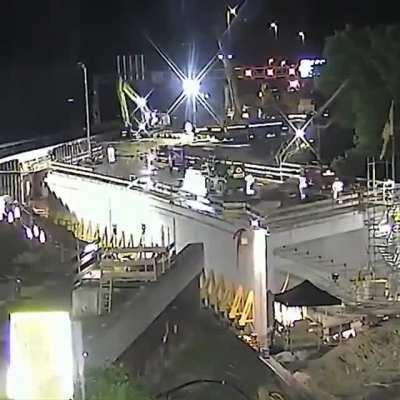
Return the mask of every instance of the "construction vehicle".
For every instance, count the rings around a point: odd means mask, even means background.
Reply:
[[[205,170],[206,178],[206,185],[208,193],[217,195],[219,196],[230,195],[236,192],[244,192],[246,187],[245,173],[244,164],[239,162],[228,163],[217,161],[211,158],[210,160],[206,162],[203,168]]]
[[[133,89],[131,85],[120,77],[118,80],[117,91],[121,112],[121,116],[123,121],[123,125],[121,129],[121,137],[146,137],[153,131],[157,129],[162,129],[170,125],[171,121],[169,115],[165,113],[161,113],[156,110],[151,110],[147,103],[147,97],[143,97]],[[134,103],[135,109],[131,113],[128,106],[127,97]]]

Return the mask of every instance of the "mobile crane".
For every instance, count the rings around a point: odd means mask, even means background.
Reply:
[[[121,137],[136,136],[147,136],[149,129],[153,129],[159,127],[165,127],[170,125],[170,119],[168,114],[157,113],[155,110],[151,110],[147,103],[146,97],[143,97],[133,89],[131,85],[120,77],[118,80],[117,92],[120,106],[123,125],[121,132]],[[127,101],[127,97],[133,102],[136,108],[132,113],[130,112]],[[136,126],[136,131],[133,127],[132,118]]]

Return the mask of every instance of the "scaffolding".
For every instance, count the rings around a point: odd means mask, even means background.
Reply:
[[[375,273],[378,267],[389,267],[389,272],[397,272],[400,268],[400,185],[395,183],[392,179],[391,165],[388,161],[378,162],[373,158],[367,160],[367,184],[366,211],[368,234],[369,272]]]

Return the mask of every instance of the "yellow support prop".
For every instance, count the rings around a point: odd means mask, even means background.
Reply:
[[[67,230],[72,232],[75,233],[75,229],[73,228],[75,228],[71,221],[68,219],[66,220],[66,224],[65,226]]]
[[[209,280],[207,289],[207,293],[210,299],[213,295],[216,287],[216,280],[215,275],[213,270],[211,270],[209,274]]]
[[[78,232],[79,238],[84,241],[85,239],[85,223],[83,219],[83,217],[80,222],[80,224],[79,228],[80,228]]]
[[[220,305],[225,289],[225,283],[222,275],[217,281],[216,284],[214,291],[212,295],[212,299],[211,303],[214,307],[216,312],[220,312]]]
[[[134,247],[134,239],[133,234],[130,234],[129,240],[128,242],[128,246],[126,247],[130,248]]]
[[[96,227],[94,235],[94,240],[99,241],[100,241],[101,237],[100,232],[100,227],[98,223],[96,226]]]
[[[102,236],[101,241],[101,247],[107,249],[109,244],[108,237],[107,227],[106,227]]]
[[[86,240],[89,242],[93,241],[93,236],[92,225],[90,221],[89,221],[86,231]]]
[[[109,243],[109,247],[112,249],[115,249],[117,246],[117,238],[114,233],[112,233],[110,239]]]
[[[123,230],[121,233],[120,241],[119,239],[118,246],[120,248],[126,248],[126,244],[125,233]]]
[[[226,284],[225,290],[222,298],[219,305],[220,311],[227,315],[231,309],[232,306],[235,298],[235,289],[233,285],[231,284]]]
[[[248,324],[253,324],[254,322],[254,291],[250,291],[247,296],[243,311],[239,320],[239,326],[243,327],[247,325]]]
[[[219,288],[217,290],[217,310],[218,312],[222,312],[224,311],[221,306],[222,306],[223,300],[226,292],[229,286],[230,285],[226,285],[225,281],[222,276],[219,284]]]
[[[59,216],[57,220],[57,225],[64,226],[65,228],[66,223],[65,219],[61,216]]]
[[[209,301],[211,306],[216,310],[217,310],[218,304],[218,296],[217,296],[220,285],[220,280],[216,278],[214,274],[213,273],[211,277],[210,275],[209,290]]]
[[[240,315],[243,308],[244,296],[244,291],[242,286],[240,285],[237,289],[235,295],[229,314],[229,319],[235,319]]]

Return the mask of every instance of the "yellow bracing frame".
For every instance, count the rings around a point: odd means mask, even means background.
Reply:
[[[225,287],[225,291],[220,301],[219,308],[220,312],[224,313],[225,316],[228,317],[230,310],[235,298],[235,290],[233,285],[226,282]]]
[[[243,327],[249,324],[253,324],[254,322],[254,291],[250,290],[248,294],[245,302],[243,310],[241,316],[239,320],[239,326]]]
[[[241,313],[242,308],[243,310],[244,298],[244,291],[242,286],[240,285],[237,289],[235,295],[229,314],[229,319],[233,320],[237,318]]]

